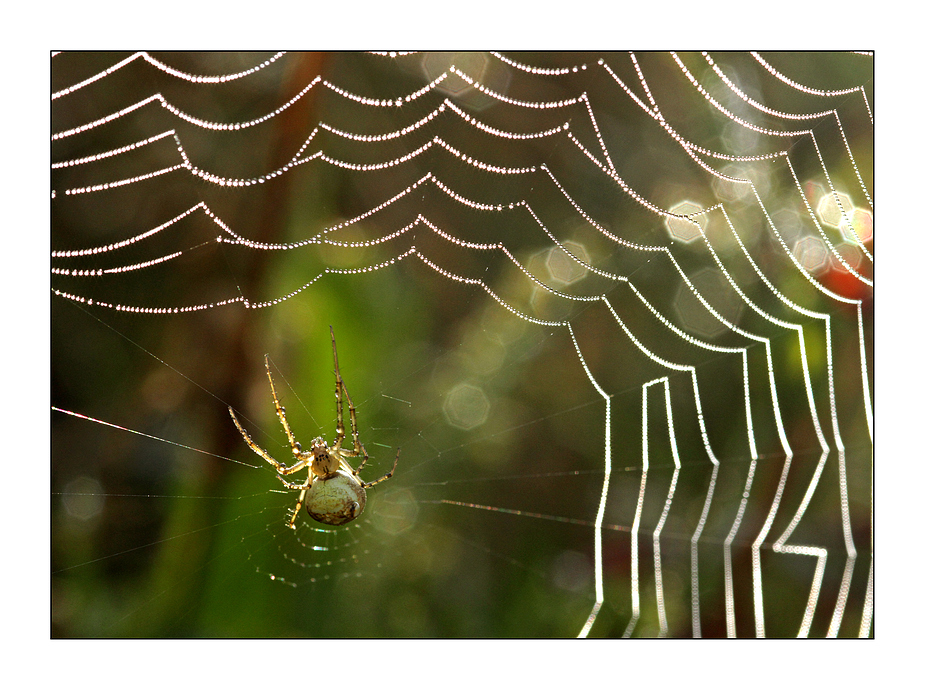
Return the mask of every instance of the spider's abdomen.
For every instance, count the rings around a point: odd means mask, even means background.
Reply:
[[[366,504],[366,491],[358,480],[350,473],[342,469],[327,478],[316,477],[306,495],[304,506],[307,513],[318,522],[331,525],[341,525],[351,521],[360,515]]]

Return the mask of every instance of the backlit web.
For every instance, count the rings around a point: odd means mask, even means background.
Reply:
[[[62,54],[52,57],[52,601],[53,635],[594,636],[869,636],[872,631],[873,56],[861,53],[690,53]],[[357,407],[361,437],[371,456],[365,479],[383,475],[401,446],[395,477],[371,490],[367,512],[350,526],[329,529],[301,518],[294,532],[284,527],[296,498],[243,442],[226,411],[231,404],[260,445],[284,462],[288,452],[262,365],[267,353],[294,432],[304,445],[319,434],[333,441],[335,422],[329,323],[337,336],[341,372]]]

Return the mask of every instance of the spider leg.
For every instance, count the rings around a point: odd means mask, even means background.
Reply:
[[[281,482],[285,486],[289,489],[296,490],[302,489],[306,489],[310,488],[313,482],[314,477],[310,472],[308,479],[303,483],[293,482],[289,482],[284,479],[281,475],[277,475],[277,477]]]
[[[358,440],[358,435],[354,432],[355,442],[355,450],[350,451],[352,457],[357,457],[362,456],[362,460],[353,473],[357,477],[359,472],[364,468],[368,461],[368,455],[362,443]]]
[[[368,488],[380,483],[392,477],[394,473],[397,466],[398,461],[400,452],[400,448],[398,448],[396,454],[395,460],[392,468],[389,473],[372,482],[367,482],[360,480],[364,488]],[[358,473],[359,469],[354,473],[355,475]]]
[[[231,407],[229,407],[229,412],[235,425],[241,434],[248,446],[257,454],[269,463],[282,475],[288,475],[296,472],[307,466],[310,462],[312,456],[308,453],[308,458],[303,458],[299,455],[299,462],[295,463],[292,467],[288,467],[284,464],[278,462],[266,451],[254,442],[247,432],[240,423]]]
[[[255,443],[240,423],[231,407],[229,406],[229,412],[236,427],[243,437],[247,444],[253,451],[275,467],[278,470],[285,469],[285,465],[279,463],[263,449]]]
[[[281,422],[294,455],[303,461],[301,446],[296,440],[288,424],[285,414],[285,409],[279,402],[271,372],[269,362],[268,355],[265,355],[265,365],[277,414]]]
[[[345,389],[340,373],[335,340],[332,326],[329,326],[332,340],[332,345],[335,375],[335,390],[337,421],[335,445],[339,450],[345,437],[345,428],[343,418],[343,398],[342,393]],[[347,394],[348,401],[348,405],[352,405]]]
[[[340,450],[346,434],[343,417],[343,399],[346,398],[351,427],[353,443],[353,450],[349,457],[358,457],[362,455],[363,459],[358,467],[353,471],[354,475],[358,474],[368,461],[368,455],[359,439],[356,417],[356,409],[340,374],[333,331],[333,327],[330,327],[331,331],[335,370],[335,394],[337,402],[337,436],[335,445]]]
[[[312,484],[313,477],[310,472],[305,484],[291,484],[287,482],[280,477],[280,480],[288,487],[294,489],[302,488],[297,502],[287,526],[291,529],[296,530],[295,520],[303,506],[306,494]]]

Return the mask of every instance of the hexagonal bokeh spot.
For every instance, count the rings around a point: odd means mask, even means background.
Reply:
[[[730,165],[723,168],[722,173],[727,177],[714,177],[711,183],[712,188],[717,197],[723,201],[733,203],[741,201],[749,198],[752,192],[751,186],[746,182],[740,182],[734,180],[748,180],[748,174],[746,170],[736,165]]]
[[[373,504],[373,512],[376,518],[373,524],[376,529],[393,535],[401,533],[411,528],[415,523],[419,512],[418,503],[412,491],[406,488],[389,490],[387,489],[377,495],[376,500]]]
[[[481,388],[467,383],[458,385],[449,392],[445,398],[443,408],[446,419],[452,425],[465,430],[470,430],[484,423],[487,419],[490,408],[490,402]]]
[[[737,323],[742,309],[742,301],[723,274],[717,269],[705,268],[692,275],[691,281],[710,306],[731,323]],[[674,302],[674,307],[680,321],[689,333],[710,337],[718,335],[727,329],[726,325],[707,310],[698,298],[685,284],[679,287]]]
[[[483,82],[489,66],[489,57],[485,53],[477,52],[428,52],[423,55],[421,65],[428,80],[435,79],[454,65],[471,78],[479,82]],[[462,78],[452,73],[447,73],[446,77],[437,85],[437,89],[451,95],[458,95],[473,87]]]
[[[101,485],[97,480],[84,476],[79,476],[67,484],[64,488],[62,501],[68,514],[83,521],[89,520],[97,516],[102,511],[104,502],[104,495]]]
[[[701,227],[705,229],[707,222],[706,217],[699,217],[697,223],[687,219],[670,216],[665,219],[666,226],[671,236],[675,239],[687,243],[697,239],[701,237]],[[693,214],[702,211],[702,207],[688,201],[684,201],[672,207],[669,211],[673,214],[681,216]]]
[[[804,217],[796,211],[791,209],[782,209],[775,212],[772,216],[772,221],[779,234],[787,245],[791,247],[802,237],[806,234],[808,227],[812,227],[811,222],[808,218],[804,220]],[[776,247],[781,246],[776,243]]]
[[[862,244],[868,242],[873,237],[873,217],[871,212],[863,208],[857,207],[853,209],[850,217],[851,221],[850,226],[846,223],[842,223],[839,227],[846,242],[857,244],[859,239]]]
[[[836,251],[849,266],[856,270],[860,267],[863,259],[863,255],[856,243],[849,242],[845,242],[835,247]],[[831,261],[832,267],[836,270],[848,272],[842,262],[838,260],[833,256]]]
[[[572,241],[566,241],[562,243],[564,250],[557,245],[551,248],[548,252],[545,263],[551,279],[555,282],[564,285],[573,283],[587,276],[587,269],[571,257],[574,256],[587,263],[589,257],[583,245]]]
[[[826,267],[828,263],[828,248],[822,240],[816,237],[804,237],[797,242],[793,251],[796,258],[804,267],[811,271],[817,271]]]
[[[845,220],[845,214],[850,218],[854,208],[851,199],[847,194],[841,193],[828,193],[821,198],[817,205],[817,213],[821,221],[825,224],[836,228],[840,227]]]

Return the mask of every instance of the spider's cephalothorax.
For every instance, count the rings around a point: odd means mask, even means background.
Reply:
[[[311,460],[311,468],[316,477],[327,477],[334,474],[337,470],[339,466],[338,460],[329,450],[328,446],[322,437],[316,437],[312,442],[312,449],[310,454],[303,454],[301,451],[301,445],[296,442],[296,448],[299,452],[299,455],[309,455],[313,456]]]
[[[233,410],[229,407],[231,417],[250,448],[274,467],[281,482],[288,488],[301,491],[288,526],[295,530],[295,520],[303,505],[312,518],[325,524],[340,525],[355,519],[364,509],[366,502],[366,489],[390,478],[398,464],[399,448],[391,472],[372,482],[364,482],[358,475],[368,460],[368,455],[359,439],[356,421],[356,411],[339,371],[333,328],[331,328],[332,347],[334,356],[337,422],[335,443],[330,447],[321,436],[313,439],[310,451],[303,451],[290,429],[285,414],[285,408],[279,403],[267,356],[265,363],[276,410],[290,444],[296,462],[291,467],[277,461],[253,441],[239,422]],[[346,435],[343,417],[343,397],[347,400],[353,443],[353,449],[342,448]],[[306,468],[308,475],[304,483],[290,483],[284,477]],[[363,457],[355,471],[346,459]]]

